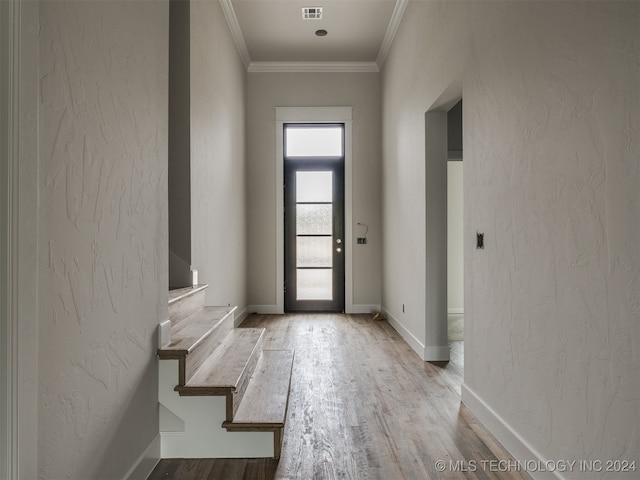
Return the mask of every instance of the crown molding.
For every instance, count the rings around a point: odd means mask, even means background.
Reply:
[[[247,70],[251,63],[251,59],[241,30],[234,9],[230,0],[218,0],[221,6],[235,44],[241,58],[242,62]]]
[[[356,73],[376,73],[380,71],[376,62],[251,62],[248,68],[248,73],[320,73],[324,72],[335,73],[343,72]]]
[[[250,56],[232,4],[232,0],[219,0],[223,12],[242,62],[249,73],[268,73],[285,72],[298,73],[303,72],[314,73],[325,72],[376,73],[380,71],[386,59],[406,9],[409,0],[396,0],[393,12],[382,43],[375,62],[252,62]]]
[[[397,0],[388,26],[376,60],[379,69],[381,70],[383,66],[394,40],[408,3],[408,0]]]

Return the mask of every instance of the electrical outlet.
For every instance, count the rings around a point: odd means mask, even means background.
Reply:
[[[403,303],[402,308],[402,312],[405,313],[405,306]]]
[[[365,237],[358,237],[357,240],[357,244],[364,245],[368,244],[367,243],[367,238]]]
[[[476,248],[479,249],[484,249],[484,233],[481,233],[477,232],[476,237],[477,235],[476,242]]]

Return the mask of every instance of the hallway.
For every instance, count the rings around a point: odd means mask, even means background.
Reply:
[[[463,377],[462,342],[453,342],[452,362],[437,365],[422,362],[387,322],[375,322],[367,315],[306,314],[277,316],[252,315],[241,326],[266,328],[265,349],[294,349],[296,354],[283,452],[279,464],[269,460],[162,460],[149,479],[271,479],[420,479],[464,478],[519,479],[530,477],[518,472],[499,472],[490,466],[510,457],[460,402],[460,388]],[[437,460],[444,461],[444,472],[436,471]]]
[[[359,32],[362,21],[343,22],[334,28],[312,20],[299,34],[328,50],[320,57],[301,47],[297,56],[249,51],[261,22],[237,29],[242,16],[276,4],[292,6],[274,33],[295,49],[303,46],[288,35],[305,21],[296,2],[223,0],[201,1],[79,1],[1,0],[0,9],[0,250],[0,479],[146,479],[160,458],[158,327],[168,321],[167,289],[190,284],[192,266],[200,282],[211,285],[205,304],[237,307],[239,321],[249,313],[283,313],[283,191],[280,123],[327,122],[326,117],[282,117],[285,108],[350,109],[351,171],[345,170],[345,231],[345,306],[348,312],[382,311],[395,330],[362,317],[251,317],[247,325],[269,323],[271,347],[292,344],[298,351],[288,439],[278,469],[279,478],[459,478],[462,472],[434,473],[437,459],[492,458],[493,444],[469,418],[470,411],[519,459],[640,463],[640,95],[638,77],[640,1],[549,2],[381,0],[391,17],[367,55],[339,58],[331,52],[346,53],[341,35]],[[427,330],[427,309],[441,303],[426,268],[433,256],[430,227],[433,185],[444,186],[427,168],[427,152],[444,150],[444,134],[432,139],[426,122],[448,111],[463,96],[463,203],[464,301],[448,307],[465,310],[464,384],[454,363],[439,367],[419,361],[448,351],[444,328]],[[337,5],[362,3],[341,0],[325,10],[327,22]],[[584,480],[584,472],[565,472],[565,480]],[[173,283],[174,264],[187,279]],[[637,472],[621,472],[620,478],[636,480]]]

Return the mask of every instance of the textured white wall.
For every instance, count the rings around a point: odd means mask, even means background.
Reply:
[[[465,396],[484,416],[501,439],[524,446],[546,459],[639,460],[640,219],[639,76],[639,2],[410,2],[383,72],[383,186],[384,304],[418,339],[424,335],[424,154],[423,115],[449,85],[461,82],[464,101],[465,317]],[[485,233],[485,250],[474,249],[475,230]],[[584,472],[567,472],[566,478],[587,478]],[[401,305],[408,301],[409,311],[403,317]],[[620,478],[638,478],[636,473]]]
[[[353,238],[353,298],[356,305],[380,305],[381,283],[380,205],[381,201],[380,180],[380,90],[379,73],[253,73],[248,76],[248,116],[247,120],[248,146],[248,266],[249,304],[254,305],[276,305],[276,222],[275,107],[353,106]],[[355,245],[356,237],[365,233],[356,222],[369,224],[368,245]]]
[[[429,342],[425,337],[426,299],[425,283],[426,275],[426,258],[425,113],[451,85],[460,81],[465,62],[469,30],[467,20],[472,12],[472,5],[454,1],[450,6],[440,2],[410,2],[382,72],[382,127],[383,231],[382,235],[383,253],[382,303],[390,318],[397,321],[405,339],[413,339],[412,347],[418,351]]]
[[[207,305],[236,305],[242,313],[246,305],[246,266],[245,133],[245,71],[232,39],[219,3],[215,1],[193,1],[190,8],[191,25],[191,225],[192,265],[199,271],[199,283],[208,283]]]
[[[158,434],[156,332],[158,321],[167,317],[167,155],[168,1],[111,2],[44,2],[40,3],[39,215],[38,224],[39,273],[39,438],[37,462],[40,478],[122,478]]]

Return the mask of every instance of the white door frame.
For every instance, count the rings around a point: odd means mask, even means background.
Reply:
[[[3,33],[0,60],[2,76],[0,80],[2,111],[0,117],[0,127],[6,142],[0,155],[4,175],[0,175],[2,198],[0,202],[5,227],[0,229],[2,250],[0,254],[6,269],[2,272],[3,300],[0,315],[1,338],[0,343],[1,361],[4,367],[0,382],[1,405],[0,414],[0,477],[15,479],[37,478],[38,360],[37,328],[38,324],[37,289],[37,202],[38,126],[39,2],[27,0],[3,0],[1,8],[0,29]]]
[[[447,325],[447,110],[433,110],[425,113],[425,189],[426,219],[425,308],[425,338],[424,361],[450,361]]]
[[[9,372],[11,368],[11,360],[9,336],[9,276],[8,261],[9,231],[8,226],[10,186],[8,168],[9,164],[8,160],[9,150],[8,146],[9,128],[8,118],[10,113],[9,100],[9,41],[12,30],[10,16],[12,3],[8,2],[0,2],[0,139],[0,145],[2,149],[0,153],[0,276],[0,332],[0,351],[2,355],[0,361],[0,478],[11,478],[9,460],[11,452],[9,412],[11,404]]]
[[[352,239],[352,134],[352,113],[353,107],[349,106],[341,107],[275,107],[276,126],[275,130],[276,138],[276,245],[276,313],[284,314],[284,190],[283,186],[284,180],[284,124],[289,123],[339,123],[344,124],[345,145],[345,163],[344,167],[345,195],[344,213],[345,229],[345,313],[353,313],[353,258],[351,250],[353,244]]]
[[[447,113],[462,97],[462,82],[453,82],[425,113],[425,201],[426,227],[425,238],[426,242],[425,287],[425,337],[423,359],[427,361],[450,361],[447,325],[447,163],[448,159],[447,138]]]

